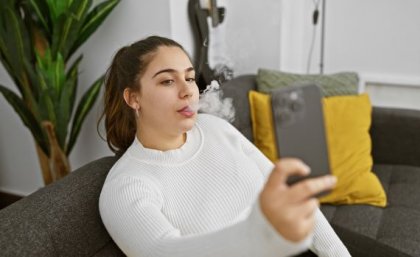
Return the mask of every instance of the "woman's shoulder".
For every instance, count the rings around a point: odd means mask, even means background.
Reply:
[[[147,181],[148,183],[152,183],[158,185],[158,180],[153,176],[153,172],[150,172],[150,167],[148,167],[144,163],[140,162],[134,158],[130,154],[127,150],[117,161],[112,167],[107,176],[106,181],[108,182],[116,180],[120,180],[124,178],[131,178],[136,180]]]

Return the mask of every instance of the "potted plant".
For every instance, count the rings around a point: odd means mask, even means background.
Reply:
[[[2,0],[0,7],[0,60],[17,87],[19,94],[0,84],[0,92],[20,117],[25,126],[30,130],[35,142],[45,185],[61,178],[70,172],[68,157],[75,143],[86,116],[97,99],[103,80],[103,74],[94,82],[83,95],[76,105],[76,94],[78,86],[78,69],[82,59],[81,54],[75,58],[71,58],[76,51],[96,30],[119,2],[119,0],[105,0],[93,7],[91,0]]]

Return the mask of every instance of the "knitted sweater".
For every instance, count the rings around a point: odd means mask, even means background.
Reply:
[[[111,237],[124,253],[129,256],[156,257],[194,257],[273,256],[277,257],[294,255],[305,250],[309,247],[320,256],[350,256],[320,211],[317,212],[314,233],[298,243],[290,242],[277,233],[262,213],[259,205],[258,196],[273,165],[260,151],[229,123],[222,119],[206,114],[199,114],[195,126],[187,133],[186,142],[177,150],[162,151],[146,148],[136,139],[109,172],[100,195],[99,208],[102,220]]]

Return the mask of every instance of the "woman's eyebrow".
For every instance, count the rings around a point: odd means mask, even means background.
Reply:
[[[185,70],[186,72],[195,71],[193,67],[190,67]]]
[[[163,69],[155,73],[152,78],[153,78],[162,73],[168,72],[169,73],[174,73],[178,72],[174,69],[173,69],[167,68],[169,69]],[[194,68],[192,67],[187,67],[189,68],[185,69],[185,73],[186,72],[194,71]]]

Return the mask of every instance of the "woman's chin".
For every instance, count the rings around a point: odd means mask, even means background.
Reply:
[[[190,130],[194,127],[196,120],[196,114],[195,116],[184,120],[180,123],[182,123],[181,126],[183,131],[185,132]]]

